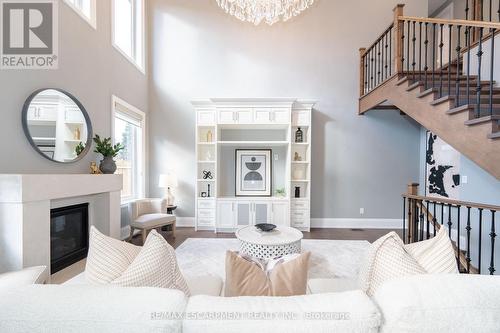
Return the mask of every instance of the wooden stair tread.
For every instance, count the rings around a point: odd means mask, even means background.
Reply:
[[[474,125],[481,124],[489,122],[496,121],[500,120],[500,115],[488,115],[490,116],[485,116],[478,118],[472,119],[465,122],[465,125]]]
[[[491,139],[500,139],[500,131],[498,132],[492,133],[488,135],[488,138]]]

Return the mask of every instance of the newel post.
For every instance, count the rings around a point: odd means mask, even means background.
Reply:
[[[394,15],[394,39],[393,43],[395,46],[395,58],[394,56],[395,65],[394,63],[395,73],[401,73],[403,70],[404,45],[403,41],[404,29],[404,22],[399,20],[399,16],[403,16],[403,12],[404,4],[399,4],[393,9]]]
[[[364,95],[365,91],[365,66],[364,55],[366,51],[366,48],[361,48],[359,49],[360,59],[360,77],[359,81],[360,97]]]
[[[408,239],[408,243],[414,242],[417,238],[413,238],[417,235],[418,230],[416,230],[417,225],[416,220],[418,223],[417,208],[417,203],[415,199],[410,199],[409,197],[408,202],[408,215],[407,217],[408,231],[407,235]],[[407,190],[407,195],[411,196],[412,195],[418,195],[418,191],[419,185],[418,183],[409,183]]]

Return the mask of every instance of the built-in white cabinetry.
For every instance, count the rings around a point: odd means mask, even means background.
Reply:
[[[311,115],[314,102],[291,99],[281,99],[215,99],[192,101],[196,111],[196,155],[197,159],[196,200],[196,230],[212,230],[216,232],[233,232],[240,227],[262,223],[272,223],[277,225],[292,226],[303,231],[309,231],[310,227],[311,159],[311,141],[312,134]],[[236,197],[234,187],[234,170],[235,166],[234,153],[236,149],[272,149],[273,177],[273,195],[269,197]],[[299,129],[302,133],[302,139],[297,143],[296,134]],[[284,190],[285,194],[275,195],[278,188]]]

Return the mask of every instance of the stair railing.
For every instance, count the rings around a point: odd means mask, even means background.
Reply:
[[[467,202],[434,197],[418,196],[418,184],[413,183],[409,185],[408,193],[403,194],[403,204],[402,235],[405,243],[412,243],[430,239],[435,236],[438,230],[443,226],[447,227],[449,235],[453,241],[459,269],[462,273],[480,274],[484,272],[493,276],[496,272],[495,263],[496,218],[496,213],[500,211],[500,206]],[[485,249],[489,257],[482,255]],[[486,257],[487,267],[483,265]],[[489,243],[485,238],[489,235]]]
[[[360,97],[366,95],[395,75],[406,76],[412,83],[423,86],[426,91],[430,89],[437,94],[437,99],[451,100],[456,108],[463,107],[470,110],[475,118],[495,115],[500,107],[500,99],[494,95],[499,92],[495,86],[495,66],[499,66],[495,51],[496,34],[500,33],[500,23],[468,20],[449,20],[403,16],[403,5],[398,5],[394,10],[394,21],[376,40],[368,49],[360,48]],[[475,45],[473,37],[477,31],[478,37]]]

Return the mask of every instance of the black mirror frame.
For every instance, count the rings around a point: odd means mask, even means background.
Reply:
[[[75,163],[79,161],[85,157],[90,150],[92,145],[93,135],[93,130],[91,121],[89,116],[84,106],[80,102],[77,98],[70,93],[62,89],[56,88],[43,88],[37,90],[30,95],[26,100],[23,106],[22,113],[22,124],[24,133],[28,140],[30,144],[35,150],[37,152],[46,159],[53,162],[63,164],[70,164]],[[84,150],[73,160],[69,161],[59,161],[52,159],[41,151],[36,144],[33,139],[30,133],[28,125],[28,111],[32,101],[37,95],[46,90],[54,90],[66,95],[67,97],[71,98],[74,103],[78,106],[83,115],[86,122],[88,135]]]

